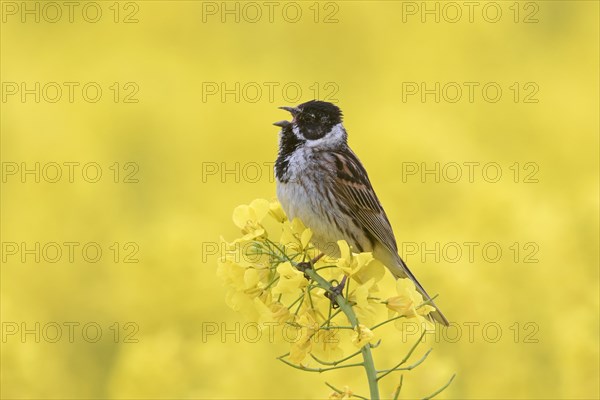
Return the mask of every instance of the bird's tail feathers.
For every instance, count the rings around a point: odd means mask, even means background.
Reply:
[[[449,326],[449,322],[444,315],[435,304],[425,290],[412,273],[402,259],[398,255],[397,260],[398,267],[390,269],[393,274],[396,278],[405,278],[407,277],[411,279],[415,285],[417,291],[422,295],[424,300],[429,302],[430,305],[435,308],[435,311],[431,312],[428,316],[431,320],[439,323],[445,326]]]

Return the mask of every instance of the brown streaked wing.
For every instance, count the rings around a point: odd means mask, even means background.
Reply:
[[[343,151],[329,153],[334,157],[335,171],[331,171],[336,174],[333,181],[333,191],[350,211],[353,212],[359,223],[363,225],[373,237],[388,249],[392,254],[397,254],[397,244],[389,221],[379,201],[371,184],[366,171],[354,153],[348,147]]]

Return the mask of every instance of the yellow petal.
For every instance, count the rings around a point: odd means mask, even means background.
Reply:
[[[220,277],[224,284],[236,290],[244,290],[244,278],[245,268],[236,263],[231,260],[225,260],[218,263],[217,271],[217,275]]]
[[[270,214],[277,222],[282,223],[286,221],[287,219],[286,215],[281,205],[278,201],[274,201],[269,204]]]
[[[275,294],[279,294],[290,293],[294,294],[299,292],[301,288],[305,287],[307,283],[303,273],[299,271],[288,262],[280,264],[277,268],[277,272],[279,273],[279,279],[276,286],[273,288],[272,293]]]
[[[299,218],[294,218],[291,223],[291,228],[293,233],[299,237],[306,228],[305,226]]]
[[[236,226],[241,229],[244,229],[248,223],[256,220],[256,215],[254,211],[247,205],[240,205],[234,209],[233,216],[233,221]]]
[[[413,292],[417,291],[413,281],[411,279],[407,278],[402,278],[397,280],[396,285],[396,289],[398,294],[402,295],[403,294],[408,295],[410,296]]]
[[[280,303],[276,302],[273,302],[270,307],[270,312],[271,310],[273,320],[279,323],[284,323],[290,320],[290,312],[288,308],[284,305]]]
[[[351,254],[350,249],[348,243],[344,240],[339,240],[337,243],[339,247],[341,256],[340,255],[340,259],[349,260],[351,259]]]
[[[401,315],[408,316],[414,316],[415,313],[414,308],[415,307],[413,299],[409,296],[405,295],[395,296],[387,299],[387,308]]]
[[[374,333],[363,324],[360,324],[354,329],[355,333],[352,339],[352,343],[356,346],[360,348],[372,341],[374,337]]]
[[[313,338],[313,344],[311,352],[321,360],[330,361],[340,360],[343,356],[343,350],[339,347],[342,340],[340,330],[335,329],[325,330],[322,329],[317,331],[317,332]]]
[[[287,248],[290,253],[297,253],[302,251],[300,238],[305,229],[300,220],[296,218],[291,222],[287,222],[283,224],[283,231],[280,239],[280,243],[281,243]]]
[[[265,216],[269,213],[270,209],[270,205],[268,201],[264,199],[254,199],[250,204],[250,208],[254,211],[255,215],[255,219],[254,220],[259,223],[263,220]]]
[[[310,351],[312,347],[312,341],[304,337],[292,344],[289,357],[290,361],[297,364],[301,363],[306,357]]]
[[[309,229],[305,229],[302,233],[301,237],[301,241],[302,249],[305,249],[310,241],[312,237],[312,231]]]
[[[379,261],[373,258],[370,253],[362,253],[356,256],[360,260],[358,270],[354,274],[353,278],[360,283],[368,282],[369,280],[373,280],[375,283],[380,281],[385,275],[385,268],[383,264]]]
[[[244,277],[244,281],[246,288],[251,288],[256,287],[259,281],[259,275],[257,270],[253,268],[248,268],[245,272]]]
[[[258,322],[262,324],[266,322],[274,322],[273,315],[269,306],[263,302],[260,298],[256,297],[253,300],[253,304],[257,312],[258,316]]]

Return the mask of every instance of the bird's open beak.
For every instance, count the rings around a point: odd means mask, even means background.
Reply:
[[[283,107],[279,107],[279,109],[282,109],[287,111],[291,113],[294,118],[300,113],[300,109],[296,107],[292,107],[282,106]],[[292,122],[286,120],[282,120],[282,121],[275,122],[273,125],[283,128],[288,127],[291,123]]]
[[[283,107],[279,107],[279,109],[282,109],[287,111],[291,113],[293,117],[300,113],[300,109],[296,108],[298,107],[293,107],[281,106]]]
[[[291,124],[291,122],[286,120],[281,120],[283,121],[279,121],[272,124],[274,125],[283,128],[284,128]]]

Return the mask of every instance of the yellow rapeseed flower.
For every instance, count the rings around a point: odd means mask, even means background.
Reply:
[[[297,322],[300,328],[297,340],[292,344],[289,357],[291,362],[298,364],[302,362],[311,351],[313,343],[313,337],[319,327],[318,323],[315,320],[310,313],[306,313],[299,317]]]
[[[289,254],[301,253],[303,252],[309,247],[309,243],[312,237],[312,231],[304,226],[304,224],[298,218],[294,218],[291,222],[287,221],[283,222],[282,230],[282,234],[280,239],[280,243],[283,244]]]
[[[329,397],[330,400],[338,400],[342,399],[347,398],[349,399],[353,397],[353,393],[350,389],[349,386],[344,386],[343,390],[339,392],[335,391],[330,394]]]
[[[423,297],[416,289],[414,282],[408,278],[398,279],[396,283],[396,288],[398,295],[387,299],[387,306],[390,311],[408,317],[414,317],[417,315],[426,315],[435,310],[434,306],[428,305],[424,305],[417,309],[417,307],[423,303]]]
[[[375,323],[374,319],[385,311],[382,302],[387,308],[390,319],[399,316],[405,317],[394,321],[399,330],[405,322],[419,323],[427,329],[433,325],[425,318],[434,308],[430,305],[422,305],[423,299],[410,279],[399,279],[396,284],[396,295],[381,293],[378,285],[385,275],[385,266],[369,253],[354,253],[346,241],[339,240],[340,258],[322,257],[312,266],[322,281],[307,279],[304,270],[299,269],[298,263],[315,258],[320,253],[309,244],[314,233],[298,219],[288,220],[278,202],[258,199],[234,209],[233,220],[243,236],[229,243],[221,239],[223,255],[218,262],[217,274],[227,288],[225,299],[228,306],[244,315],[250,320],[266,324],[275,324],[280,336],[290,343],[289,362],[297,364],[303,363],[310,354],[322,361],[331,362],[343,358],[343,345],[351,343],[360,348],[374,341],[375,335],[368,327]],[[342,292],[359,323],[353,330],[348,328],[349,319],[346,313],[336,313],[323,281],[334,287],[342,282],[344,276],[346,286]],[[341,393],[332,393],[332,398],[350,397],[349,389]]]
[[[281,205],[278,201],[271,201],[269,204],[269,213],[277,222],[282,223],[286,221],[287,221],[287,217]]]
[[[354,334],[352,337],[352,343],[359,348],[363,347],[365,345],[373,340],[375,335],[372,331],[363,324],[359,324],[354,330]]]
[[[381,280],[385,274],[385,268],[378,260],[374,259],[371,253],[363,253],[353,254],[351,251],[349,246],[345,240],[341,240],[337,242],[340,249],[341,255],[336,264],[345,274],[360,283],[365,283],[372,279],[373,279],[375,283]]]
[[[304,287],[306,287],[308,282],[303,273],[291,265],[291,262],[284,262],[277,267],[277,272],[279,275],[279,280],[276,286],[272,289],[272,293],[276,295],[279,294],[299,294]]]
[[[261,224],[264,218],[270,211],[270,205],[268,201],[261,199],[256,199],[249,204],[251,205],[241,205],[235,208],[233,214],[233,220],[236,226],[241,229],[244,236],[240,239],[244,241],[252,240],[256,238],[266,237],[266,232],[264,228]]]
[[[391,317],[395,315],[404,316],[409,319],[416,319],[417,322],[423,325],[428,329],[433,327],[432,323],[424,317],[436,309],[430,305],[421,305],[423,302],[423,297],[416,289],[414,282],[408,278],[403,279],[398,279],[396,283],[397,296],[391,297],[386,300],[386,305],[389,310],[389,316]],[[396,321],[396,327],[402,331],[405,322],[401,319]]]
[[[338,329],[319,329],[314,335],[311,353],[313,354],[321,360],[328,361],[334,361],[343,357],[343,351],[340,347],[342,339],[342,332]]]

